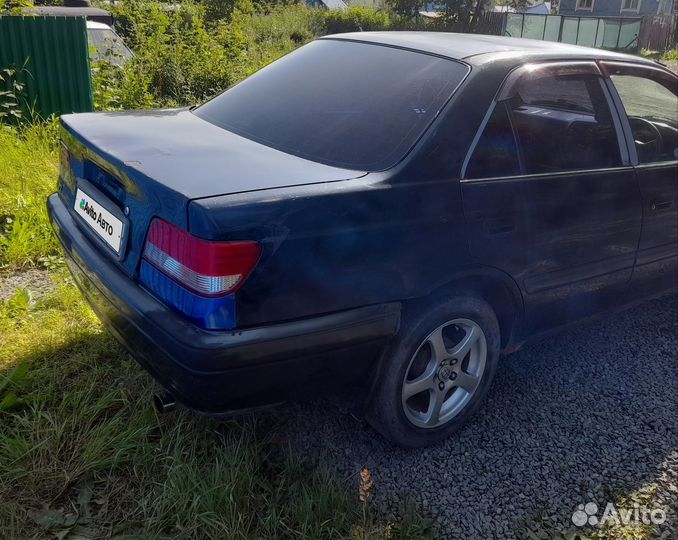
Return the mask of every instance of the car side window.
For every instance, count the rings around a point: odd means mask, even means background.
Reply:
[[[676,97],[676,93],[660,83],[650,78],[636,75],[612,74],[611,78],[620,97],[628,118],[640,163],[648,163],[678,160],[678,103]]]
[[[569,76],[547,76],[535,79],[521,80],[509,101],[509,109],[512,121],[521,149],[525,174],[534,174],[574,170],[609,168],[621,165],[619,142],[601,78],[593,75],[573,75]]]
[[[505,103],[498,103],[478,142],[475,150],[467,168],[466,177],[474,179],[516,175],[520,174],[520,166],[517,145]]]
[[[622,164],[617,134],[601,78],[593,75],[546,75],[541,77],[529,77],[518,81],[509,98],[499,101],[478,142],[466,170],[465,177],[473,179],[522,174],[536,174],[565,171],[616,167]]]

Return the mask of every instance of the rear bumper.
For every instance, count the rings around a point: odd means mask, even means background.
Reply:
[[[306,319],[234,331],[207,331],[194,326],[162,303],[122,272],[117,265],[94,246],[82,232],[63,201],[55,194],[49,197],[47,205],[52,225],[63,247],[69,269],[88,302],[106,327],[155,378],[187,406],[208,413],[216,413],[278,401],[293,396],[302,398],[310,384],[344,381],[364,373],[378,357],[386,341],[396,332],[400,318],[400,304],[394,303],[372,306]]]

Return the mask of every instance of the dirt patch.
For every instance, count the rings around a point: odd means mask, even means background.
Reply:
[[[8,276],[0,276],[0,301],[4,301],[12,297],[17,290],[24,288],[28,289],[31,293],[34,299],[38,298],[45,295],[55,287],[55,283],[50,279],[49,272],[43,269],[32,269],[30,270],[13,273]]]

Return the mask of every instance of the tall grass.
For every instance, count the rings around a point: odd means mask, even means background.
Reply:
[[[141,538],[312,538],[383,537],[386,530],[413,538],[429,535],[428,524],[417,513],[393,524],[376,515],[366,519],[358,497],[358,478],[341,479],[318,460],[295,454],[281,442],[275,416],[246,417],[238,420],[213,420],[184,411],[159,418],[147,398],[156,389],[155,384],[105,332],[62,270],[51,277],[59,284],[53,292],[35,305],[10,300],[0,304],[0,377],[16,364],[29,363],[28,375],[12,388],[18,396],[31,399],[22,409],[0,414],[0,538],[36,537],[97,538],[123,534]]]
[[[0,271],[35,266],[40,257],[57,254],[57,245],[48,223],[45,204],[47,195],[55,191],[58,174],[58,148],[56,135],[57,129],[56,121],[17,128],[0,125]]]
[[[22,406],[0,411],[0,538],[105,538],[125,535],[130,538],[316,538],[383,537],[386,533],[417,538],[429,534],[428,523],[416,513],[392,524],[376,514],[366,523],[357,494],[357,478],[341,478],[317,457],[312,459],[293,452],[279,441],[278,420],[273,416],[223,420],[206,419],[186,411],[159,418],[151,405],[149,395],[158,389],[152,379],[117,345],[95,317],[63,268],[56,268],[43,278],[53,282],[53,291],[35,303],[23,288],[0,304],[0,380],[6,379],[16,366],[28,366],[27,375],[0,387],[0,402],[8,391],[20,398]],[[0,213],[4,225],[0,233],[1,281],[11,272],[39,264],[42,257],[59,252],[45,213],[45,197],[55,189],[59,156],[53,123],[17,129],[0,128]]]

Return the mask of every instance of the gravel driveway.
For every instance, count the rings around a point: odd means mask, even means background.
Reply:
[[[396,512],[399,499],[406,494],[420,494],[426,511],[435,516],[438,536],[461,539],[530,538],[524,528],[546,530],[549,534],[533,538],[561,538],[555,531],[575,530],[571,518],[578,505],[596,501],[601,510],[619,494],[645,493],[651,506],[668,505],[668,520],[656,530],[659,538],[677,538],[676,525],[678,453],[676,449],[677,396],[676,381],[676,294],[642,304],[634,309],[578,325],[553,337],[536,342],[502,360],[487,402],[478,417],[452,438],[428,449],[412,451],[391,447],[360,420],[328,402],[291,405],[271,414],[281,436],[287,438],[300,454],[329,456],[333,466],[346,475],[355,474],[362,465],[371,469],[377,488],[376,503],[385,512]]]

